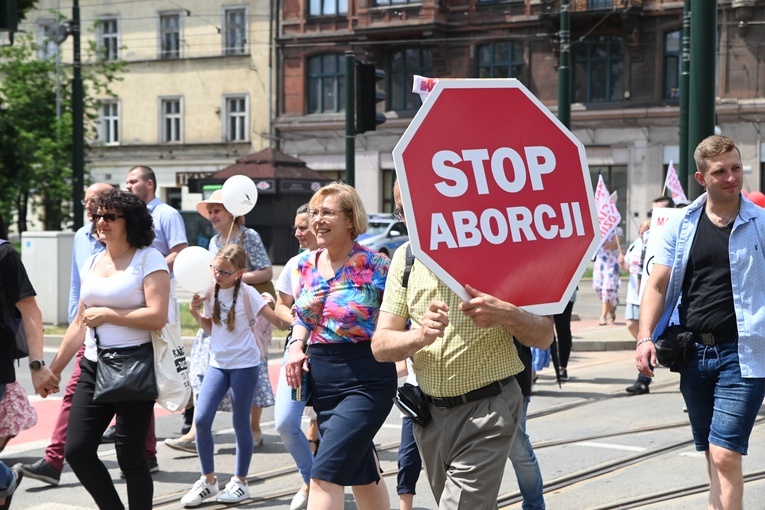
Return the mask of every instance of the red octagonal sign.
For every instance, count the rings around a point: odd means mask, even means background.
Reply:
[[[464,300],[470,299],[464,289],[466,284],[535,313],[554,314],[563,311],[597,246],[600,236],[584,146],[517,80],[439,80],[393,151],[414,255]]]

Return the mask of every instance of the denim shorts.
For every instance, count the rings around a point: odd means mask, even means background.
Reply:
[[[639,320],[639,305],[627,303],[625,307],[625,320],[635,320],[635,321]]]
[[[750,435],[759,410],[765,396],[765,378],[742,378],[740,369],[737,342],[708,346],[695,343],[689,354],[690,359],[680,367],[681,380],[680,387],[687,407],[695,444],[697,451],[708,451],[710,443],[720,447],[746,455]]]

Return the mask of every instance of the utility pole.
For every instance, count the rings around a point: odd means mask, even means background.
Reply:
[[[355,187],[355,94],[355,54],[351,51],[346,51],[345,54],[345,139],[346,183]]]
[[[683,24],[681,44],[681,63],[679,87],[680,100],[679,139],[679,161],[678,178],[681,184],[688,190],[689,180],[695,174],[695,165],[692,156],[689,160],[688,141],[690,90],[690,62],[691,40],[691,0],[684,0]]]
[[[560,5],[560,23],[559,42],[560,46],[559,55],[558,80],[558,119],[566,128],[570,129],[571,123],[571,80],[570,57],[570,23],[569,0],[561,0]]]
[[[81,71],[81,53],[80,40],[81,30],[79,0],[73,0],[71,31],[73,38],[73,47],[74,51],[73,62],[72,103],[73,124],[72,131],[73,136],[72,179],[72,193],[74,224],[75,231],[83,226],[83,215],[84,209],[82,204],[84,181],[84,126],[83,85]]]
[[[717,0],[695,0],[691,18],[690,84],[690,90],[688,124],[688,144],[687,151],[689,164],[693,159],[693,153],[697,145],[706,137],[714,134],[715,102],[715,49],[716,37],[711,36],[717,33],[716,21],[717,15]],[[689,172],[688,181],[688,198],[693,200],[702,194],[703,189],[692,177],[693,173]]]

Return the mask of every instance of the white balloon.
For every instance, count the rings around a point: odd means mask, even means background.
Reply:
[[[222,186],[222,198],[223,204],[227,211],[235,216],[243,216],[250,212],[254,207],[256,203],[258,195],[257,187],[252,179],[243,175],[235,175],[228,178]]]
[[[173,265],[173,271],[176,281],[185,289],[190,292],[201,295],[207,292],[212,283],[213,277],[210,266],[215,256],[208,250],[198,246],[184,248],[177,256]]]

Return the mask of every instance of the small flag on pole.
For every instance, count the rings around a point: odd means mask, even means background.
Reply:
[[[598,182],[595,193],[595,201],[601,237],[599,248],[605,242],[621,221],[621,216],[603,180],[602,175],[599,175]]]
[[[688,200],[676,172],[672,161],[670,161],[664,185],[665,189],[669,189],[671,193],[672,198],[675,205],[682,203],[687,204]]]

